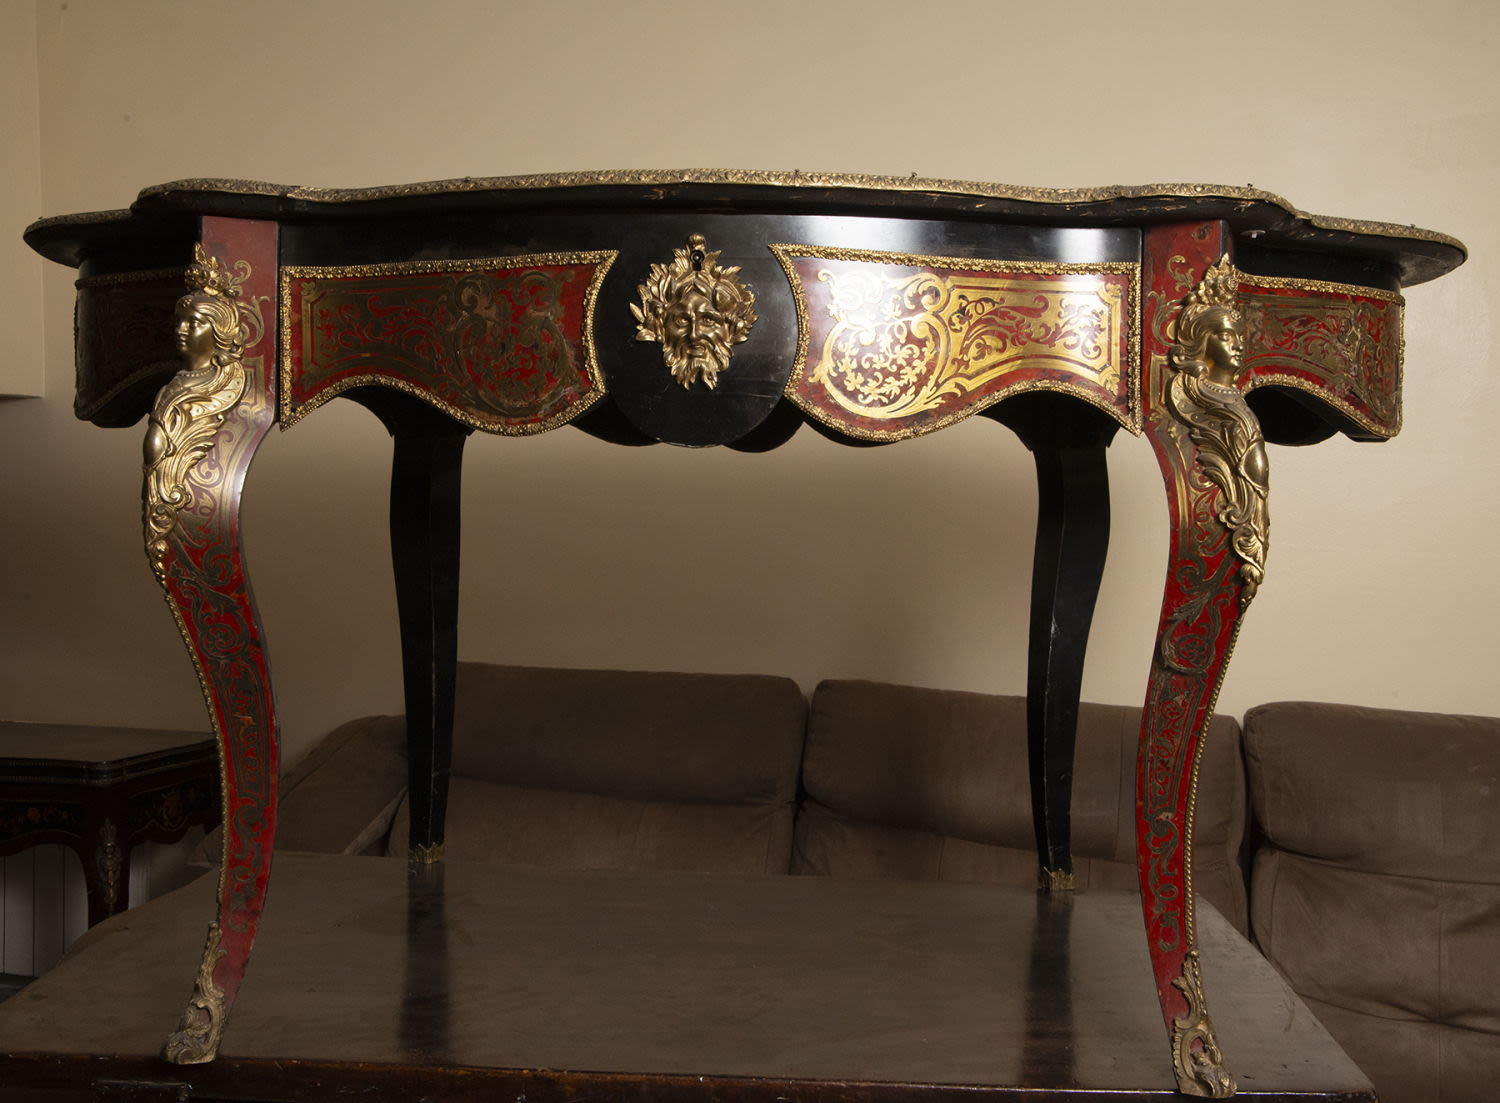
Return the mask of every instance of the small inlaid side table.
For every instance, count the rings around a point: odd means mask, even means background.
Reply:
[[[48,842],[68,845],[79,855],[86,878],[89,926],[126,909],[126,878],[131,850],[141,842],[175,843],[193,826],[215,827],[220,818],[216,740],[197,732],[6,722],[0,722],[0,857]]]

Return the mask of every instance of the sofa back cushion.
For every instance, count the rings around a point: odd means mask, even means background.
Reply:
[[[767,676],[554,669],[462,663],[459,667],[446,848],[451,856],[556,868],[674,869],[710,872],[785,873],[789,866],[793,813],[806,720],[806,701],[792,680]],[[391,831],[390,853],[406,853],[408,812],[403,804]]]
[[[1277,703],[1252,709],[1244,721],[1252,809],[1260,837],[1252,864],[1252,932],[1262,950],[1372,1080],[1383,1103],[1491,1100],[1500,1063],[1500,805],[1500,720],[1306,703]]]
[[[814,693],[804,762],[805,802],[798,818],[792,872],[849,877],[986,881],[1027,886],[1036,884],[1037,864],[1028,775],[1025,698],[854,681],[824,681]],[[1070,829],[1078,887],[1136,890],[1135,793],[1141,711],[1133,708],[1085,704],[1079,710]],[[1238,724],[1219,715],[1212,721],[1201,768],[1195,835],[1194,888],[1243,932],[1246,925],[1245,884],[1240,856],[1247,813]]]

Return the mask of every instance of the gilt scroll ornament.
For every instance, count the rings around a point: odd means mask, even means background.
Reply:
[[[96,872],[103,888],[106,913],[112,915],[117,911],[124,872],[124,855],[118,840],[118,831],[111,819],[106,817],[101,826],[99,834],[99,847],[96,859]]]
[[[187,364],[159,393],[151,413],[144,445],[144,522],[147,556],[159,581],[165,578],[166,538],[176,524],[179,512],[191,502],[191,472],[207,454],[224,420],[243,395],[248,379],[243,357],[249,331],[238,300],[241,284],[249,276],[249,265],[241,260],[234,275],[196,244],[194,261],[185,274],[190,291],[176,303],[176,343]]]
[[[1245,336],[1245,320],[1237,305],[1237,273],[1224,256],[1188,296],[1177,319],[1170,361],[1174,371],[1167,390],[1167,404],[1174,415],[1187,429],[1205,476],[1221,493],[1217,517],[1229,533],[1233,552],[1241,560],[1239,606],[1247,607],[1263,579],[1269,528],[1268,493],[1269,466],[1264,437],[1238,386]]]
[[[1180,1090],[1185,1094],[1213,1098],[1227,1098],[1235,1094],[1237,1084],[1224,1067],[1222,1052],[1216,1040],[1215,1031],[1206,1009],[1198,951],[1192,950],[1184,957],[1182,975],[1171,982],[1182,994],[1188,1003],[1188,1015],[1173,1020],[1172,1039]]]
[[[704,235],[692,234],[683,249],[675,250],[672,264],[652,264],[646,281],[638,286],[641,304],[630,304],[638,325],[637,340],[661,342],[664,361],[675,379],[687,389],[700,379],[711,389],[716,387],[718,375],[728,367],[733,345],[744,342],[757,319],[754,292],[738,278],[739,266],[719,267],[720,251],[709,251]]]
[[[859,440],[891,441],[931,432],[985,409],[1008,395],[1042,390],[1069,393],[1099,408],[1134,433],[1141,430],[1141,407],[1137,373],[1122,370],[1137,358],[1139,335],[1135,319],[1139,265],[1123,262],[1071,263],[950,257],[775,243],[770,247],[788,276],[798,313],[799,351],[785,394],[813,418]]]
[[[224,990],[215,982],[214,971],[219,959],[226,956],[221,944],[220,925],[216,921],[209,926],[204,953],[195,982],[193,994],[176,1031],[168,1040],[163,1052],[164,1059],[176,1064],[194,1064],[211,1062],[216,1054],[227,1016]]]

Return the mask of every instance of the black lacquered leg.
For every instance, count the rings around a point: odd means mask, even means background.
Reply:
[[[1042,883],[1052,889],[1073,887],[1073,868],[1070,838],[1070,811],[1075,737],[1087,641],[1107,551],[1109,531],[1109,501],[1105,447],[1036,446],[1033,450],[1038,475],[1039,511],[1032,586],[1028,674],[1028,746],[1034,822]]]
[[[1034,556],[1028,658],[1028,747],[1034,823],[1041,885],[1052,891],[1075,886],[1069,829],[1075,736],[1086,648],[1109,540],[1109,502],[1106,450],[1119,426],[1110,417],[1063,394],[1040,392],[1008,399],[985,413],[1011,428],[1034,455],[1038,480],[1038,524]]]
[[[451,757],[457,653],[457,626],[462,452],[468,430],[424,406],[412,404],[395,411],[380,411],[395,440],[390,509],[392,553],[402,644],[409,759],[410,853],[414,861],[425,862],[441,858]]]

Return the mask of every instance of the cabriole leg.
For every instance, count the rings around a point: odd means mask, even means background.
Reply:
[[[1170,512],[1169,567],[1142,721],[1137,818],[1138,860],[1149,950],[1181,1093],[1221,1098],[1235,1092],[1207,1009],[1195,931],[1192,889],[1192,837],[1197,771],[1205,734],[1243,614],[1262,579],[1268,538],[1268,467],[1263,436],[1238,387],[1244,324],[1236,304],[1236,286],[1222,223],[1157,228],[1147,235],[1145,258],[1147,287],[1143,339],[1145,429],[1163,472]]]
[[[219,747],[224,837],[217,918],[210,927],[194,990],[177,1031],[165,1042],[164,1057],[178,1064],[213,1060],[248,961],[266,894],[276,817],[277,729],[268,665],[241,544],[240,499],[246,471],[273,418],[272,349],[263,308],[275,302],[277,232],[275,224],[205,217],[195,262],[188,271],[189,293],[179,301],[176,314],[178,342],[187,366],[162,389],[151,412],[145,443],[143,507],[147,555],[195,665]]]

